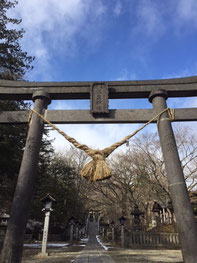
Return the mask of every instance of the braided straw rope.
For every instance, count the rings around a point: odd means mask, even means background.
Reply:
[[[84,166],[80,173],[81,176],[84,177],[90,181],[95,181],[107,179],[113,175],[111,170],[108,166],[105,160],[114,150],[125,143],[132,137],[144,128],[149,124],[158,118],[162,117],[161,116],[164,112],[168,112],[171,121],[175,120],[174,119],[174,109],[167,108],[165,109],[150,120],[141,127],[131,134],[127,136],[120,141],[113,144],[109,147],[105,148],[101,150],[97,150],[89,148],[88,146],[84,144],[80,144],[78,141],[73,138],[69,136],[59,129],[59,128],[49,121],[43,116],[33,109],[31,109],[28,121],[30,125],[32,114],[34,113],[38,116],[45,122],[48,124],[59,133],[67,140],[71,143],[77,148],[81,149],[82,150],[88,155],[92,158],[92,160]]]

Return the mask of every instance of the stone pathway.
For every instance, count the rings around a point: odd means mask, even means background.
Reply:
[[[107,253],[101,246],[98,242],[96,238],[97,230],[97,223],[92,223],[89,223],[89,239],[87,244],[83,251],[74,262],[77,263],[115,263],[115,262]]]
[[[182,255],[180,250],[142,250],[114,248],[107,251],[104,250],[99,243],[96,238],[97,230],[97,223],[89,223],[89,240],[86,246],[79,256],[74,260],[74,263],[124,263],[128,262],[132,263],[146,263],[144,262],[151,263],[183,263]]]

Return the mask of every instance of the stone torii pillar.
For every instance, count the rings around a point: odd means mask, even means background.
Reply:
[[[1,263],[17,263],[21,262],[22,256],[23,244],[26,227],[31,200],[34,182],[37,168],[42,137],[44,125],[43,121],[37,116],[38,115],[33,114],[31,122],[29,129],[24,152],[16,188],[11,210],[10,218],[1,255]],[[34,109],[42,115],[50,102],[49,94],[41,90],[37,91],[33,94]]]
[[[194,220],[194,216],[188,193],[181,164],[179,157],[177,148],[171,124],[169,117],[168,112],[164,112],[160,118],[158,122],[158,129],[163,156],[169,185],[169,190],[171,195],[172,201],[177,223],[182,250],[183,258],[185,263],[197,263],[197,228]],[[150,92],[149,100],[153,105],[154,110],[158,113],[167,108],[166,101],[167,97],[167,92],[164,90],[158,90]]]

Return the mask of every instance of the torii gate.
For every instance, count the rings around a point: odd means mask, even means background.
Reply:
[[[144,81],[123,81],[101,82],[38,82],[12,81],[0,80],[0,100],[34,100],[34,110],[46,117],[50,121],[57,124],[80,123],[143,123],[148,121],[158,113],[167,108],[166,101],[168,97],[186,97],[197,96],[197,76],[187,78]],[[27,221],[28,211],[30,204],[35,173],[38,162],[39,150],[43,131],[44,123],[38,116],[34,114],[29,129],[24,153],[19,174],[8,227],[1,256],[1,263],[17,263],[21,262],[23,243]],[[168,113],[164,112],[160,117],[158,124],[158,129],[167,175],[169,186],[178,227],[184,261],[187,263],[196,263],[197,255],[197,228],[195,224],[193,212],[190,202],[178,153],[171,124]],[[108,99],[124,99],[146,98],[153,104],[153,109],[125,110],[112,110],[108,109]],[[90,99],[91,103],[91,110],[53,110],[47,111],[47,106],[51,100],[57,100],[60,99]],[[27,123],[29,114],[29,111],[21,111],[13,112],[7,111],[5,112],[0,112],[0,124],[8,124]],[[180,109],[175,109],[175,114],[174,121],[197,121],[197,108]]]

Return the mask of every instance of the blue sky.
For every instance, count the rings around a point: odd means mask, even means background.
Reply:
[[[19,0],[18,6],[10,11],[10,15],[22,18],[22,26],[26,32],[21,42],[23,48],[28,54],[36,57],[34,64],[34,70],[27,74],[26,79],[34,81],[91,81],[159,79],[164,78],[173,78],[197,75],[197,54],[196,50],[197,36],[197,0],[191,0],[73,0]],[[127,135],[140,125],[115,125],[74,125],[60,126],[64,131],[73,136],[83,143],[100,148],[107,146]],[[110,108],[151,108],[151,104],[144,100],[130,101],[110,101]],[[51,104],[50,109],[81,109],[89,107],[89,102],[58,101]],[[197,100],[193,98],[186,100],[169,100],[169,107],[188,107],[195,106]],[[56,149],[64,149],[64,140],[55,134],[50,134],[56,137]],[[152,124],[149,130],[154,129]]]

